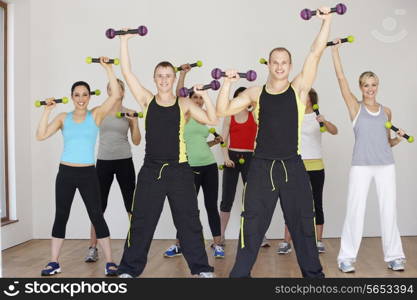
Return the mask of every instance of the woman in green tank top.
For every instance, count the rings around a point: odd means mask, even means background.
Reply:
[[[193,170],[197,195],[201,186],[204,194],[204,201],[208,217],[209,224],[213,238],[214,243],[211,245],[214,250],[213,256],[217,258],[224,258],[224,250],[221,244],[221,235],[220,220],[217,202],[218,198],[218,172],[217,163],[213,154],[209,148],[223,141],[221,136],[215,138],[213,141],[207,142],[209,134],[209,128],[190,117],[185,127],[184,135],[186,146],[187,157],[189,164]],[[177,243],[168,248],[164,254],[165,257],[181,256],[181,251],[180,242],[177,236]],[[190,65],[186,64],[181,66],[181,70],[177,87],[177,95],[179,91],[184,85],[185,75],[190,69]],[[202,108],[204,102],[202,97],[192,92],[189,97],[193,101]]]

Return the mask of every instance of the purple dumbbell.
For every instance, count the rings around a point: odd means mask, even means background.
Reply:
[[[141,36],[143,36],[147,34],[148,30],[146,26],[141,25],[136,29],[128,29],[127,31],[119,30],[115,30],[111,28],[106,30],[105,34],[107,38],[112,39],[117,35],[132,34],[138,34]]]
[[[209,84],[204,85],[201,89],[197,89],[200,90],[208,90],[206,89],[218,90],[220,87],[220,82],[216,80],[212,80]],[[180,89],[179,93],[181,97],[188,97],[189,95],[193,90],[193,88],[186,88],[184,87]]]
[[[308,9],[303,9],[300,13],[301,18],[305,20],[307,20],[311,19],[311,17],[316,15],[318,11],[314,10],[315,11]],[[329,12],[333,13],[335,12],[338,14],[342,15],[346,13],[347,7],[342,3],[340,3],[335,6],[336,7],[331,8],[331,11]]]
[[[241,73],[241,72],[238,73],[241,78],[245,78],[249,81],[253,81],[256,80],[257,76],[256,72],[252,70],[250,70],[245,73]],[[226,77],[225,72],[218,68],[216,68],[212,70],[211,74],[214,79],[219,79],[222,77]]]

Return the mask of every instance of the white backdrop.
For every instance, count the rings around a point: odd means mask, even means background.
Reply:
[[[32,101],[40,98],[70,96],[70,87],[74,81],[85,80],[95,89],[105,90],[106,81],[105,74],[98,65],[87,65],[83,60],[88,56],[100,56],[119,57],[119,39],[108,40],[104,35],[106,29],[146,25],[150,31],[147,36],[130,40],[130,49],[133,71],[145,86],[155,92],[152,75],[155,64],[163,60],[169,60],[175,65],[202,59],[204,66],[189,73],[186,85],[209,82],[212,67],[234,68],[244,71],[255,69],[259,75],[255,84],[264,84],[268,72],[258,62],[259,57],[266,57],[271,49],[277,46],[285,46],[292,52],[294,65],[292,77],[298,73],[320,26],[318,18],[306,22],[299,17],[299,11],[305,7],[314,8],[328,4],[335,5],[337,1],[305,0],[213,1],[179,0],[175,1],[89,0],[30,0],[30,30],[27,36],[30,46],[30,86],[15,86],[16,90],[29,89],[30,99],[23,99],[30,114],[30,145],[32,185],[33,238],[49,238],[55,211],[54,185],[62,148],[62,137],[60,132],[45,142],[36,142],[34,135],[42,110],[34,108]],[[417,2],[412,0],[384,0],[353,1],[345,0],[348,10],[345,16],[334,16],[331,37],[355,35],[355,43],[346,45],[340,49],[345,71],[355,94],[360,97],[357,81],[360,73],[366,70],[372,70],[380,76],[379,102],[391,108],[393,113],[393,123],[417,135],[417,124],[413,118],[417,108],[415,97],[417,93],[416,20]],[[325,237],[340,237],[345,211],[348,175],[353,144],[352,128],[335,78],[329,49],[323,55],[315,86],[320,98],[321,113],[339,127],[339,136],[324,135],[323,142],[326,176],[324,196],[325,223]],[[412,155],[416,153],[416,145],[404,142],[394,148],[397,170],[399,228],[402,235],[417,235],[417,206],[414,188],[417,164]],[[113,238],[125,238],[128,224],[119,188],[115,181],[110,194],[109,205],[105,216]],[[87,238],[89,234],[89,221],[81,199],[77,193],[67,228],[67,238]],[[380,236],[378,208],[373,185],[368,200],[364,235],[369,236]],[[175,238],[175,231],[167,202],[155,234],[155,238]],[[241,186],[240,182],[226,238],[238,238]],[[283,236],[283,220],[281,210],[278,205],[267,236],[276,239]],[[142,163],[144,154],[144,142],[132,149],[137,172]],[[200,213],[206,239],[211,237],[201,193],[199,199]],[[138,108],[128,91],[124,105],[134,109]],[[55,113],[72,110],[72,103],[58,106]],[[222,162],[220,148],[213,147],[218,163]],[[91,100],[91,107],[104,101],[104,96]],[[233,87],[249,84],[243,80]],[[24,199],[18,198],[18,205],[23,205]],[[143,135],[143,121],[139,123]],[[214,102],[216,93],[210,93]],[[118,66],[115,71],[121,76]],[[17,139],[16,148],[21,144]]]

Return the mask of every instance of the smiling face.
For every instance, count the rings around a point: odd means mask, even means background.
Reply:
[[[154,73],[154,81],[159,92],[165,93],[172,92],[176,77],[175,70],[174,72],[174,67],[168,62],[160,62],[156,67]]]
[[[87,109],[89,103],[90,97],[90,93],[86,86],[82,85],[77,85],[74,89],[71,96],[75,107],[77,109]]]
[[[289,74],[292,68],[291,58],[290,54],[287,49],[281,48],[276,49],[272,50],[269,58],[268,65],[269,73],[270,77],[276,80],[288,80]]]
[[[360,85],[361,92],[364,99],[373,99],[375,98],[378,91],[379,81],[378,77],[372,72],[364,72],[360,77],[359,81]]]

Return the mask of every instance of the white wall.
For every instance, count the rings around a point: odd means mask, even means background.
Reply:
[[[133,69],[144,85],[155,92],[151,74],[156,63],[162,60],[170,60],[176,65],[201,59],[205,66],[190,73],[187,86],[198,82],[205,83],[210,81],[210,70],[215,67],[228,68],[232,67],[244,71],[254,68],[258,73],[257,84],[264,84],[267,74],[265,67],[257,62],[260,57],[266,57],[272,47],[285,46],[292,52],[294,60],[294,75],[299,71],[311,44],[320,27],[320,22],[316,19],[305,21],[298,16],[303,7],[315,8],[329,1],[246,1],[151,1],[105,0],[31,0],[30,16],[24,16],[24,22],[30,21],[30,39],[25,42],[30,48],[30,59],[23,55],[23,59],[31,69],[29,74],[26,70],[21,74],[17,99],[26,103],[16,116],[31,121],[19,125],[19,133],[24,137],[18,159],[30,167],[18,175],[19,191],[33,198],[33,238],[49,238],[54,217],[54,183],[62,148],[61,133],[42,143],[35,141],[34,134],[42,110],[33,107],[32,101],[39,98],[69,96],[71,84],[77,80],[85,80],[91,83],[92,88],[104,91],[106,82],[105,75],[99,66],[84,64],[85,57],[103,55],[119,57],[119,41],[105,38],[104,33],[107,28],[135,27],[143,24],[148,26],[149,32],[146,37],[134,39],[129,43]],[[412,119],[417,107],[414,97],[417,91],[416,24],[414,16],[417,11],[417,1],[370,1],[345,1],[348,7],[347,15],[333,17],[332,37],[354,35],[358,41],[341,49],[345,70],[355,94],[360,97],[357,81],[360,72],[371,69],[381,77],[379,101],[393,110],[393,122],[417,135],[417,124]],[[326,169],[324,200],[326,222],[325,235],[331,237],[340,235],[345,212],[347,185],[353,142],[352,130],[345,107],[340,95],[331,62],[330,52],[326,51],[322,59],[315,87],[319,92],[322,113],[339,127],[339,136],[325,136],[323,141]],[[413,188],[417,163],[411,157],[416,150],[416,144],[403,143],[394,149],[397,165],[399,227],[403,235],[417,235],[416,203]],[[118,186],[114,184],[106,216],[113,238],[124,238],[128,227]],[[67,238],[88,238],[89,221],[80,197],[76,195],[67,229]],[[379,220],[375,193],[372,187],[369,197],[364,234],[368,236],[380,235]],[[175,233],[168,205],[166,204],[154,238],[173,238]],[[238,232],[241,192],[237,193],[227,237],[236,239]],[[283,232],[282,214],[278,205],[268,236],[272,238],[281,237]],[[391,36],[406,29],[407,35],[397,42],[388,43],[388,37],[380,41],[372,35],[374,29]],[[144,143],[133,149],[136,168],[141,166],[144,154]],[[211,237],[201,195],[199,201],[206,239]],[[125,104],[131,108],[138,109],[129,92]],[[55,113],[72,110],[72,104],[58,106]],[[223,160],[218,146],[214,151],[219,163]],[[23,154],[31,149],[31,160]],[[32,176],[32,185],[28,182],[27,174]],[[235,87],[248,84],[242,80]],[[105,97],[91,101],[100,103]],[[143,134],[143,120],[140,125]]]
[[[30,0],[21,0],[19,1],[13,1],[13,4],[9,5],[9,18],[8,22],[9,38],[9,56],[8,67],[9,77],[8,83],[9,145],[9,195],[12,202],[11,209],[11,218],[19,221],[2,227],[2,249],[7,248],[26,241],[33,237],[32,209],[32,173],[31,150],[33,142],[31,134],[30,109],[28,103],[31,99],[30,90]],[[14,131],[14,135],[9,134]]]

